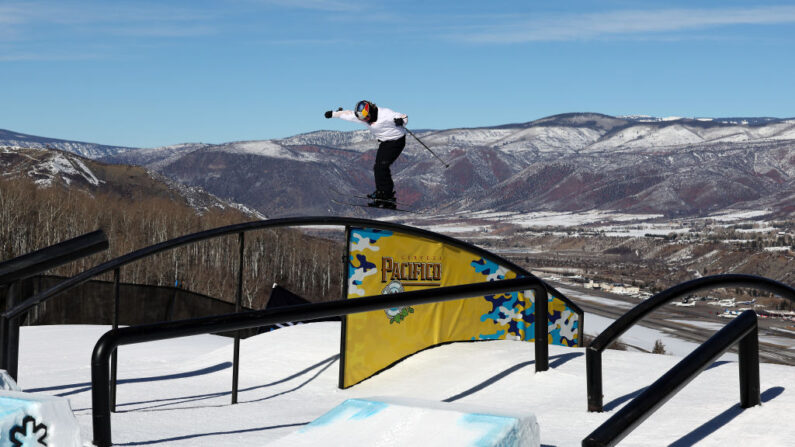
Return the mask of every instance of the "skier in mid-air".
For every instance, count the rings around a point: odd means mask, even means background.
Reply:
[[[374,175],[376,190],[367,196],[371,201],[367,206],[396,209],[396,199],[390,167],[405,148],[406,130],[403,126],[407,123],[408,119],[406,115],[384,107],[378,107],[370,101],[363,100],[358,102],[354,111],[338,109],[337,111],[325,111],[325,118],[338,118],[348,121],[364,123],[379,142],[374,167]]]

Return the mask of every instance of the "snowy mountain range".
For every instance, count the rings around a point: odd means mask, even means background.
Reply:
[[[617,117],[593,113],[574,113],[552,116],[529,122],[490,127],[414,131],[417,136],[451,165],[448,170],[410,136],[405,150],[392,169],[399,201],[411,207],[450,212],[489,210],[533,211],[569,211],[602,210],[682,216],[705,215],[728,208],[766,210],[776,217],[795,216],[795,119],[759,118],[691,118]],[[377,144],[366,129],[347,131],[316,131],[282,139],[217,144],[185,144],[152,149],[106,148],[101,159],[107,162],[142,165],[186,185],[199,186],[216,195],[251,206],[270,216],[354,212],[361,210],[335,204],[331,200],[373,190],[372,169]],[[84,154],[104,152],[99,148],[83,147]],[[0,134],[0,145],[9,143]]]
[[[255,218],[265,218],[264,215],[239,204],[229,203],[198,187],[181,184],[151,170],[135,166],[107,164],[88,159],[72,153],[54,149],[18,148],[0,145],[0,178],[7,179],[26,177],[41,187],[61,186],[85,193],[92,197],[97,193],[109,193],[118,198],[149,197],[160,197],[182,203],[201,213],[214,209],[225,209],[231,207]]]
[[[24,134],[7,130],[0,129],[0,146],[28,148],[49,149],[55,149],[73,153],[88,158],[99,158],[104,156],[108,156],[135,149],[136,148],[105,145],[93,143],[81,142],[42,137]]]

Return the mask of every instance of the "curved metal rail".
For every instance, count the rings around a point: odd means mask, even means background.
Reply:
[[[702,290],[729,287],[740,287],[764,290],[795,302],[795,289],[787,285],[774,280],[758,276],[739,274],[725,274],[705,277],[685,282],[663,291],[640,303],[614,322],[592,341],[586,350],[586,371],[588,412],[601,412],[603,408],[602,369],[601,354],[607,347],[640,320],[654,310],[675,299]]]
[[[118,269],[135,261],[169,250],[193,243],[209,239],[256,230],[290,227],[321,226],[352,226],[393,230],[442,242],[491,258],[523,275],[536,277],[529,272],[508,260],[481,248],[453,238],[426,230],[399,224],[358,218],[327,216],[310,216],[273,219],[236,224],[203,231],[179,237],[140,249],[98,265],[28,299],[2,314],[8,318],[13,317],[54,296],[88,281],[95,276]],[[560,292],[550,285],[545,283],[545,287],[551,294],[567,303],[582,319],[583,313],[582,309]]]

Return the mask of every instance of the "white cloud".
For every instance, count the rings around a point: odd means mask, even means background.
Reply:
[[[66,2],[38,1],[36,2],[10,2],[0,6],[0,24],[5,24],[13,26],[62,25],[104,24],[108,25],[129,24],[159,24],[191,22],[208,22],[217,17],[217,11],[203,11],[196,8],[184,8],[145,2],[103,2],[99,3],[85,2]]]
[[[165,38],[180,39],[217,34],[219,25],[215,22],[219,16],[218,12],[189,7],[181,7],[155,3],[126,1],[112,2],[70,1],[7,2],[0,5],[0,62],[85,60],[106,58],[116,52],[108,51],[108,42],[119,36],[136,38],[140,42],[149,39],[160,39]],[[42,45],[44,41],[58,42],[56,45]]]
[[[204,36],[214,34],[216,31],[214,27],[206,25],[184,25],[176,27],[165,24],[158,25],[124,26],[108,30],[108,34],[113,34],[123,36],[129,36],[146,38],[171,37],[175,38]]]
[[[34,51],[22,51],[10,52],[0,51],[0,62],[42,61],[73,61],[99,59],[107,56],[96,52],[92,53],[87,52],[79,53],[66,53],[58,51],[42,51],[38,52]]]
[[[23,23],[27,21],[30,15],[29,8],[25,8],[23,4],[15,3],[6,4],[0,5],[0,24],[7,25],[11,25]]]
[[[795,23],[795,6],[773,6],[741,9],[674,9],[652,10],[628,10],[574,15],[540,16],[520,20],[512,19],[497,19],[488,24],[475,26],[466,34],[460,33],[450,36],[457,40],[487,43],[515,43],[522,42],[583,40],[621,35],[632,35],[706,29],[720,26],[743,25],[761,25]]]
[[[326,0],[259,0],[259,3],[267,4],[289,8],[308,9],[326,11],[351,11],[360,10],[362,6],[362,1]]]

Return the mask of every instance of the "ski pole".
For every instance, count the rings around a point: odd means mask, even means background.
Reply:
[[[413,137],[426,149],[438,159],[438,160],[444,164],[445,168],[449,168],[449,164],[447,163],[436,154],[426,145],[412,132],[407,128],[405,127],[403,128]]]

